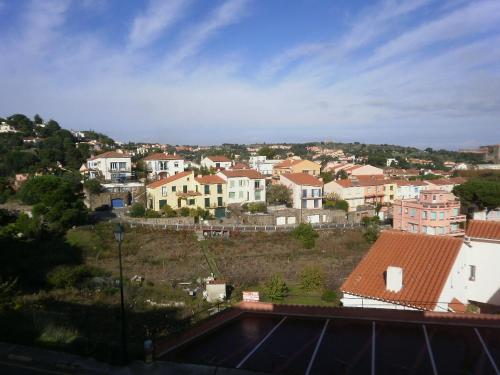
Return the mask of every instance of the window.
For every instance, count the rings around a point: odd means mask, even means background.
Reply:
[[[235,181],[234,180],[230,180],[230,188],[234,188],[235,186]]]
[[[239,191],[239,197],[240,199],[243,198],[243,192],[241,191]]]
[[[405,208],[405,214],[408,214],[408,208]]]
[[[393,185],[390,185],[390,190],[393,191]]]
[[[163,186],[162,189],[162,196],[166,196],[167,194],[167,189],[169,189],[165,186]]]
[[[476,266],[474,265],[469,265],[469,280],[471,281],[475,281],[476,275]]]
[[[261,188],[260,187],[260,180],[256,180],[254,183],[254,187],[257,189]]]
[[[204,185],[204,194],[210,194],[210,185]]]
[[[174,162],[174,167],[177,167],[175,168],[179,167],[179,163],[178,162]]]
[[[120,162],[118,163],[119,165],[119,169],[121,170],[125,170],[126,168],[126,162]]]
[[[410,216],[413,217],[415,217],[416,213],[416,212],[415,208],[411,208],[410,212]]]
[[[307,190],[302,190],[302,196],[303,198],[307,197]]]
[[[183,193],[187,193],[188,189],[188,186],[187,185],[183,185]]]
[[[239,180],[239,186],[242,187],[244,186],[244,180]]]
[[[393,200],[394,199],[394,195],[390,195],[390,198],[388,199]]]
[[[427,211],[422,211],[422,219],[427,219]]]
[[[223,205],[223,199],[222,197],[218,197],[217,199],[217,203],[218,207],[224,206]]]
[[[437,197],[436,195],[433,195],[432,198],[433,201],[436,201]]]
[[[205,208],[209,208],[210,206],[210,198],[205,198],[204,203],[205,201]]]
[[[437,213],[435,212],[431,212],[431,220],[436,220],[437,216]]]
[[[256,201],[260,201],[261,199],[261,191],[255,191],[255,199]]]
[[[216,168],[220,168],[220,163],[216,163]]]
[[[301,203],[302,204],[302,208],[307,208],[307,200],[303,199]]]
[[[440,220],[444,220],[445,218],[444,212],[439,212],[439,218]]]
[[[422,233],[427,233],[427,226],[423,226],[422,229]]]
[[[222,194],[223,192],[222,184],[218,184],[217,187],[217,192],[218,194]]]
[[[458,216],[459,214],[459,208],[454,208],[453,211],[453,216]]]
[[[320,200],[318,199],[314,199],[314,208],[319,208],[319,204]]]
[[[197,184],[195,187],[195,191],[198,192],[199,192],[199,187]]]
[[[229,199],[235,199],[235,192],[229,192]]]
[[[159,164],[159,170],[167,170],[168,168],[168,163],[165,161],[159,161],[158,166]]]
[[[117,170],[118,166],[118,163],[116,162],[111,162],[110,165],[110,169],[113,170]]]
[[[176,186],[172,186],[172,192],[176,192]]]
[[[189,205],[195,205],[195,199],[189,199],[188,202]]]

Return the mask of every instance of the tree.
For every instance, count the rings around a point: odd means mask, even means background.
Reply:
[[[94,179],[89,179],[91,180],[86,180],[83,184],[84,189],[88,191],[89,193],[94,194],[98,194],[103,190],[102,186],[98,180]]]
[[[132,217],[144,217],[145,213],[145,209],[143,205],[140,203],[134,203],[131,207],[129,211],[129,215]]]
[[[472,179],[460,185],[454,187],[453,192],[460,199],[462,204],[466,207],[475,206],[481,209],[491,210],[500,207],[500,179],[476,178],[477,179]]]
[[[345,170],[341,170],[337,172],[335,176],[336,179],[340,179],[343,180],[348,179],[348,175],[346,171]]]
[[[273,149],[267,146],[263,146],[265,147],[260,148],[258,152],[258,155],[261,156],[266,156],[267,159],[273,159],[276,155],[276,151]]]
[[[292,203],[292,192],[287,186],[279,184],[275,184],[268,187],[266,193],[266,197],[267,203],[272,205],[281,204],[286,204],[288,205]]]
[[[334,176],[332,172],[322,172],[321,171],[320,176],[323,180],[324,185],[325,184],[330,182],[334,180]]]
[[[174,210],[173,210],[171,206],[167,204],[165,204],[162,209],[163,213],[166,217],[175,217],[177,216],[177,212]]]
[[[365,239],[368,243],[372,243],[376,241],[380,233],[380,220],[378,216],[375,216],[371,217],[363,217],[362,222],[365,226],[363,235]]]
[[[322,289],[324,285],[325,281],[325,277],[323,271],[315,266],[311,266],[304,269],[299,275],[300,283],[302,289],[308,291]]]
[[[281,301],[287,297],[289,291],[287,286],[285,282],[280,275],[273,275],[268,281],[265,286],[265,293],[267,297],[273,301]]]
[[[314,229],[311,224],[301,223],[292,232],[292,236],[302,241],[304,248],[309,249],[313,248],[315,245],[315,239],[320,236]]]

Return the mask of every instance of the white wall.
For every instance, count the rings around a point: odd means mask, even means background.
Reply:
[[[214,162],[210,159],[207,157],[206,157],[201,160],[201,166],[210,169],[210,168],[217,169],[227,169],[231,168],[232,164],[232,162],[231,161],[227,162]],[[219,167],[217,167],[217,164],[219,164]]]
[[[99,158],[92,160],[87,160],[87,169],[98,169],[101,173],[105,180],[111,180],[111,174],[117,174],[121,176],[127,177],[131,175],[131,158],[124,157],[126,158]],[[121,170],[111,171],[111,163],[121,163],[126,162],[125,169]]]
[[[467,272],[466,261],[467,255],[462,246],[448,276],[437,302],[439,302],[434,311],[443,312],[449,311],[448,305],[454,297],[464,304],[468,304],[468,300],[466,282]]]
[[[266,190],[265,179],[250,179],[246,177],[233,177],[227,178],[224,174],[220,173],[218,175],[227,181],[227,195],[226,200],[227,204],[237,203],[256,202],[265,202],[266,198]],[[255,181],[260,181],[260,199],[257,199],[256,195],[257,189],[255,189]],[[234,193],[234,198],[229,197],[231,192]]]
[[[360,297],[346,293],[344,293],[341,301],[344,307],[351,307],[374,308],[386,309],[407,310],[411,310],[415,311],[417,309],[401,305],[386,302],[373,299]]]

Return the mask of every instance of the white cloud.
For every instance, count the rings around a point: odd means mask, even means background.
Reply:
[[[145,47],[151,44],[176,23],[180,19],[187,7],[189,1],[185,0],[172,0],[168,1],[162,0],[150,0],[146,10],[134,19],[132,27],[129,36],[129,48],[133,49]]]

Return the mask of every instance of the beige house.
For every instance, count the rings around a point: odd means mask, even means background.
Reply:
[[[287,159],[273,167],[273,178],[278,180],[280,175],[284,174],[293,173],[304,173],[309,174],[313,176],[319,176],[321,168],[320,164],[309,160],[295,159]]]
[[[217,218],[221,218],[225,216],[226,199],[227,191],[227,185],[225,180],[216,175],[208,175],[204,176],[199,176],[194,179],[199,187],[198,190],[202,195],[202,207],[209,210],[211,214]]]
[[[323,182],[317,178],[307,173],[289,173],[281,175],[278,183],[288,187],[292,191],[293,208],[300,209],[322,209],[323,189]]]
[[[349,211],[356,211],[357,207],[364,205],[365,199],[365,191],[364,187],[353,183],[352,180],[345,179],[341,180],[332,181],[324,185],[324,194],[327,195],[333,194],[337,196],[341,199],[346,201],[349,206]]]

